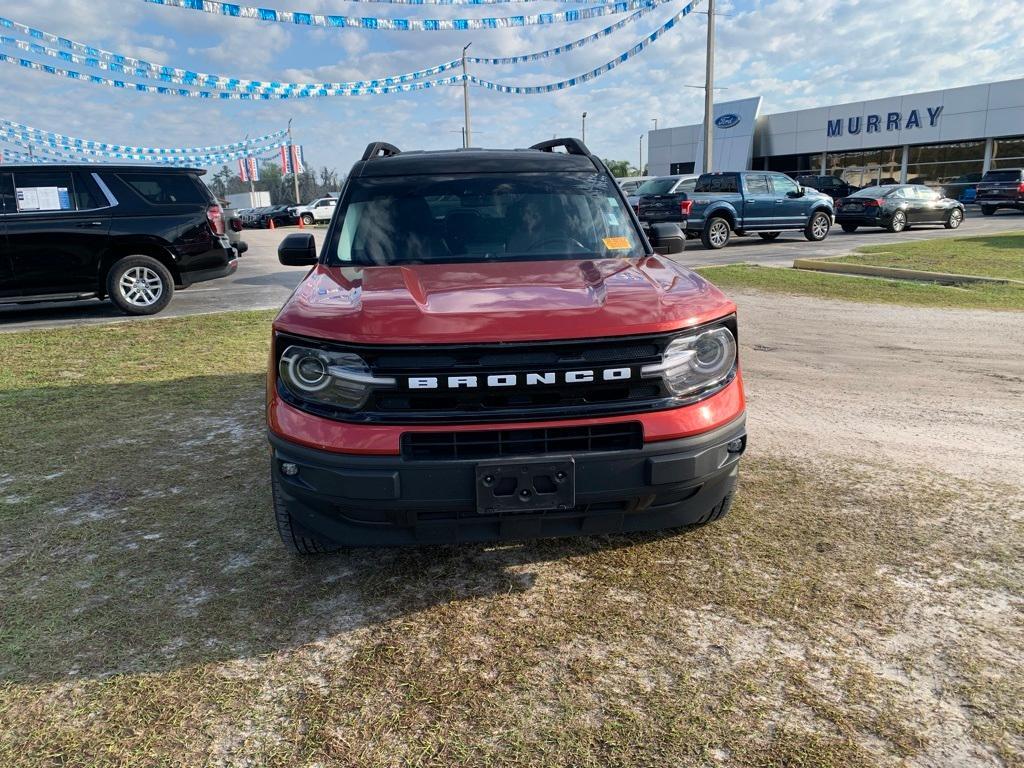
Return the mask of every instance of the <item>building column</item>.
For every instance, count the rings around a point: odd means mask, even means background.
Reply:
[[[820,175],[824,176],[828,175],[827,170],[827,152],[822,151],[820,158]]]
[[[991,168],[994,151],[994,140],[991,138],[987,138],[985,144],[984,156],[982,173],[984,174],[989,172]]]
[[[908,184],[909,147],[909,145],[903,145],[902,150],[900,177],[900,184]]]

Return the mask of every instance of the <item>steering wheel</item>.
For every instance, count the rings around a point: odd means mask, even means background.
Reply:
[[[527,250],[531,252],[538,251],[543,252],[543,248],[550,244],[567,244],[570,246],[569,251],[576,249],[583,252],[589,252],[588,248],[576,239],[569,237],[551,237],[544,240],[535,241],[529,245]]]

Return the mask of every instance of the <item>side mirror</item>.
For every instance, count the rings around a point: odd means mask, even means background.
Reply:
[[[789,192],[788,196],[792,198],[800,198],[806,196],[806,189],[800,185],[797,190]]]
[[[661,255],[670,255],[682,253],[685,249],[685,235],[679,225],[674,223],[655,223],[650,225],[649,240],[655,252]]]
[[[281,264],[288,266],[311,266],[317,264],[317,255],[315,239],[313,235],[308,233],[294,233],[285,237],[278,247],[278,257]]]

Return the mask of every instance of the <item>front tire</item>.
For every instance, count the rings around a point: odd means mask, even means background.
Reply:
[[[280,538],[287,549],[294,554],[305,555],[325,554],[338,551],[339,547],[310,536],[305,530],[295,524],[283,500],[278,478],[272,469],[271,478],[271,488],[275,520]]]
[[[897,210],[893,214],[887,228],[889,232],[896,233],[904,231],[907,227],[907,221],[906,214],[902,211]]]
[[[306,213],[301,216],[303,224],[307,226],[310,226],[314,224],[314,218],[312,214]]]
[[[831,219],[829,215],[823,211],[818,211],[813,214],[804,231],[805,238],[810,241],[815,242],[820,242],[827,238],[831,227]]]
[[[944,223],[945,228],[950,229],[957,229],[963,223],[963,212],[958,209],[953,209],[948,215]]]
[[[705,248],[716,250],[723,248],[727,245],[731,237],[731,228],[729,222],[725,218],[718,216],[714,216],[708,221],[701,234],[701,241]]]
[[[758,234],[760,238],[766,241],[773,241],[777,239],[781,234],[781,232],[762,232]]]
[[[169,271],[162,263],[151,257],[143,255],[131,255],[118,260],[109,270],[106,280],[106,293],[114,305],[123,312],[130,315],[150,315],[158,313],[167,306],[173,296],[174,288],[174,281]]]
[[[841,226],[842,230],[847,233],[855,233],[858,229],[860,225],[848,223],[842,223]]]
[[[993,216],[997,209],[993,206],[981,206],[981,211],[984,216]]]

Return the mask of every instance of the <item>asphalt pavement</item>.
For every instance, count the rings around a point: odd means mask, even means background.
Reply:
[[[786,267],[795,259],[844,255],[860,246],[1024,230],[1024,216],[1014,211],[1001,211],[991,217],[982,217],[978,209],[968,209],[967,219],[959,230],[947,230],[941,227],[913,228],[897,235],[880,230],[864,230],[849,234],[836,227],[825,241],[817,243],[808,242],[801,233],[787,232],[774,242],[766,242],[756,236],[733,239],[727,247],[718,251],[705,250],[698,241],[688,241],[686,252],[676,259],[681,263],[693,267],[745,262]],[[299,230],[293,227],[274,230],[245,230],[242,238],[250,245],[233,276],[196,285],[176,293],[170,305],[157,318],[236,310],[279,308],[306,273],[306,268],[285,267],[279,264],[276,254],[277,245],[286,234]],[[0,332],[98,323],[136,322],[140,319],[124,316],[108,302],[90,301],[0,306]],[[320,243],[326,230],[318,228],[312,231]]]

